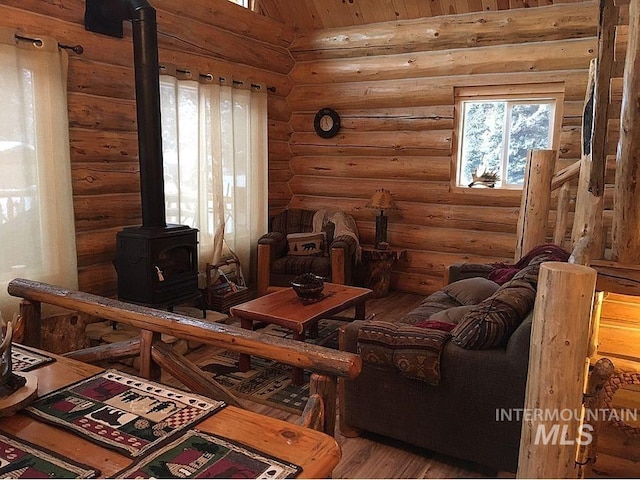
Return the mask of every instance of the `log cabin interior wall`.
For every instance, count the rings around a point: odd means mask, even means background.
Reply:
[[[116,296],[116,273],[112,262],[116,255],[115,234],[124,227],[141,225],[141,210],[132,44],[130,24],[126,21],[124,38],[119,39],[84,31],[85,0],[2,0],[0,7],[0,24],[26,34],[51,36],[64,44],[84,46],[83,55],[70,54],[68,89],[71,154],[80,290],[107,296]],[[287,75],[294,64],[287,48],[294,36],[293,31],[281,23],[256,14],[225,0],[214,1],[202,0],[151,0],[156,11],[158,27],[159,61],[239,80],[260,83],[276,88],[268,94],[269,132],[274,157],[280,159],[282,144],[286,145],[289,113],[286,98],[292,88]],[[272,193],[275,206],[288,202],[288,198],[282,200],[277,193]]]
[[[288,100],[292,110],[291,207],[344,209],[355,216],[363,243],[373,244],[375,232],[374,212],[364,207],[369,197],[378,188],[390,189],[401,211],[390,216],[388,229],[389,243],[407,251],[406,258],[396,264],[391,284],[395,289],[427,294],[441,287],[446,266],[457,261],[513,261],[521,190],[452,189],[451,165],[454,142],[454,87],[564,82],[564,100],[557,170],[577,161],[581,157],[580,128],[590,61],[597,53],[598,3],[584,2],[534,8],[439,17],[303,32],[290,46],[296,62],[290,76],[294,85]],[[338,136],[323,140],[313,132],[313,114],[322,107],[333,107],[341,115],[342,126]],[[555,223],[552,212],[549,224]]]
[[[269,96],[269,207],[271,215],[287,207],[342,209],[356,216],[363,243],[373,243],[375,214],[364,207],[372,192],[381,187],[391,190],[401,210],[389,219],[389,243],[407,250],[406,258],[397,264],[391,281],[396,289],[426,294],[441,286],[446,265],[459,261],[513,260],[520,191],[451,190],[451,155],[453,150],[454,88],[458,86],[560,82],[565,85],[559,169],[580,158],[580,125],[590,59],[596,55],[598,11],[596,0],[543,7],[425,18],[298,32],[280,22],[248,11],[225,0],[151,0],[158,17],[160,61],[274,86]],[[3,0],[0,10],[0,26],[12,27],[25,34],[48,35],[67,45],[83,44],[84,55],[70,55],[69,80],[69,117],[80,287],[84,291],[108,296],[115,295],[115,234],[125,226],[141,224],[131,33],[126,22],[123,40],[87,32],[84,28],[84,0]],[[341,113],[343,129],[333,139],[322,139],[313,132],[313,114],[326,105]]]

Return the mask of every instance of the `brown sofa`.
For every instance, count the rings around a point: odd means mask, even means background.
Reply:
[[[432,319],[439,302],[441,314],[463,308],[464,302],[477,302],[474,292],[461,292],[457,290],[455,299],[443,291],[431,295],[418,307],[394,322],[377,322],[377,329],[362,321],[349,324],[342,333],[342,349],[361,353],[363,360],[362,374],[353,381],[345,381],[342,402],[343,420],[347,425],[402,441],[447,455],[479,463],[497,470],[516,472],[521,429],[521,421],[496,421],[497,412],[523,408],[528,365],[533,299],[519,305],[521,317],[504,334],[509,337],[496,348],[464,349],[453,341],[443,341],[436,361],[437,379],[422,378],[426,365],[407,367],[412,358],[427,357],[435,337],[420,338],[424,330],[415,327],[419,322]],[[486,276],[492,268],[484,265],[459,264],[450,267],[449,283],[479,275]],[[525,279],[537,285],[537,268],[532,267],[535,275],[522,275]],[[424,350],[415,350],[419,344],[427,344]],[[410,354],[399,354],[403,348]],[[458,282],[449,285],[465,284]]]

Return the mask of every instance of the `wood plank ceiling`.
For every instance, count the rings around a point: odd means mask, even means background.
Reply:
[[[350,26],[398,20],[403,20],[443,15],[450,15],[484,11],[539,7],[562,3],[575,3],[587,0],[255,0],[254,10],[266,16],[280,21],[300,31]]]

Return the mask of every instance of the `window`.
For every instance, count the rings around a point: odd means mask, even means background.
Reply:
[[[233,3],[237,4],[246,8],[249,8],[249,1],[251,0],[228,0],[231,1]]]
[[[250,89],[219,85],[198,74],[179,79],[171,75],[161,75],[160,80],[166,211],[167,222],[188,225],[199,230],[199,271],[205,271],[205,264],[218,262],[222,253],[223,240],[239,257],[244,270],[250,276],[256,242],[267,229],[267,189],[268,167],[267,138],[267,95]]]
[[[477,91],[457,91],[456,113],[458,120],[457,125],[456,186],[463,187],[478,185],[502,188],[521,188],[524,182],[528,150],[554,149],[556,144],[558,119],[562,97],[556,92],[541,92],[540,86],[534,86],[535,93],[504,94],[492,93],[493,88],[480,95]],[[475,182],[478,178],[483,179],[483,175],[488,182]],[[496,177],[495,184],[490,180]]]
[[[77,288],[77,265],[70,167],[66,91],[66,52],[60,52],[54,39],[41,38],[41,44],[35,45],[31,42],[21,41],[16,45],[13,32],[0,28],[0,88],[3,93],[3,107],[0,112],[0,232],[0,308],[5,319],[12,319],[20,299],[8,296],[5,285],[16,276],[45,282],[68,288]]]

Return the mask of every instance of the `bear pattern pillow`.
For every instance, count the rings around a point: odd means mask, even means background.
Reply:
[[[288,251],[288,255],[299,256],[322,255],[324,254],[325,232],[319,232],[317,233],[295,233],[287,235]]]

